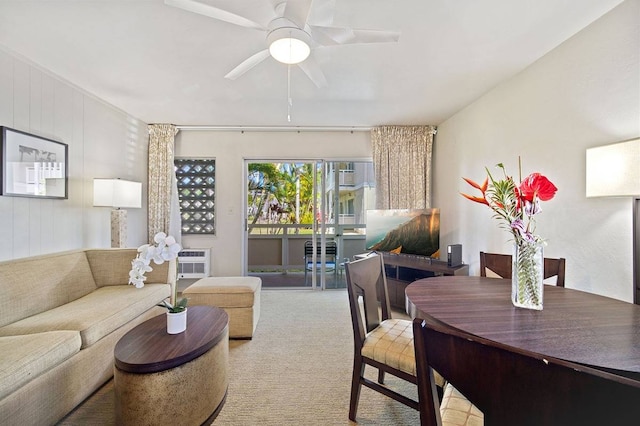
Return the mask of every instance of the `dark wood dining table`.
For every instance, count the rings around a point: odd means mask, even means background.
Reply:
[[[517,308],[511,302],[511,280],[507,279],[466,276],[444,276],[417,280],[406,288],[406,310],[411,317],[424,319],[429,322],[450,326],[469,333],[517,348],[524,349],[548,356],[583,364],[640,380],[640,306],[591,293],[549,285],[544,286],[544,305],[541,311]]]

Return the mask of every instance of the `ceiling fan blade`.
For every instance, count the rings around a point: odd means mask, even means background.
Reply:
[[[265,49],[253,55],[244,61],[227,74],[225,78],[232,80],[234,80],[241,76],[248,71],[266,59],[270,56],[269,50]]]
[[[320,67],[314,59],[310,56],[304,61],[296,65],[309,77],[309,79],[319,88],[323,88],[328,86],[326,78]]]
[[[287,19],[297,25],[300,29],[304,29],[306,23],[308,18],[311,7],[312,0],[287,0],[285,8],[283,17]]]
[[[313,0],[313,7],[310,12],[308,19],[308,22],[312,22],[313,24],[318,25],[328,26],[332,25],[335,12],[335,6],[336,0]]]
[[[266,31],[266,27],[239,15],[205,4],[192,0],[164,0],[164,4],[179,8],[187,11],[206,16],[229,23],[240,26],[259,30]]]
[[[399,42],[400,32],[395,31],[359,29],[355,29],[344,27],[338,27],[316,26],[310,25],[312,38],[319,43],[326,46],[329,45],[353,44],[374,43]]]

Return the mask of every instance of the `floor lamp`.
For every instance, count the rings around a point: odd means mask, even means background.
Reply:
[[[634,288],[633,295],[635,304],[640,304],[640,193],[640,138],[633,140],[587,149],[586,156],[586,197],[633,197],[633,225],[632,229],[633,251],[633,280]]]
[[[127,210],[124,208],[140,208],[142,196],[142,184],[139,182],[130,181],[119,179],[101,179],[95,178],[93,187],[94,191],[93,202],[93,206],[106,207],[111,207],[111,247],[118,248],[126,247],[127,241]]]

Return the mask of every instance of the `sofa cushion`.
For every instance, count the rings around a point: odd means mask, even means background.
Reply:
[[[7,301],[0,310],[0,327],[49,310],[61,306],[86,295],[97,289],[84,251],[73,251],[0,262],[0,300]]]
[[[73,331],[52,331],[48,332],[25,335],[0,337],[0,396],[0,400],[33,379],[61,363],[80,351],[81,343],[80,333]]]
[[[132,266],[132,261],[137,255],[137,249],[87,249],[86,254],[96,285],[99,287],[110,285],[120,285],[128,283],[129,277],[129,272]],[[171,260],[160,265],[151,262],[152,271],[145,274],[147,278],[144,284],[153,283],[166,283],[170,282],[169,271],[173,269],[174,275],[177,275],[175,260]]]
[[[11,336],[57,330],[72,330],[79,331],[82,341],[82,348],[86,348],[156,305],[161,301],[170,296],[170,286],[166,284],[148,284],[138,290],[132,285],[109,286],[100,288],[81,298],[59,307],[24,319],[0,328],[0,336]]]

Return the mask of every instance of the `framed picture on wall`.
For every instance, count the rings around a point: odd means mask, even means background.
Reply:
[[[58,141],[27,133],[1,125],[0,177],[2,181],[0,195],[43,198],[68,199],[68,145]]]

